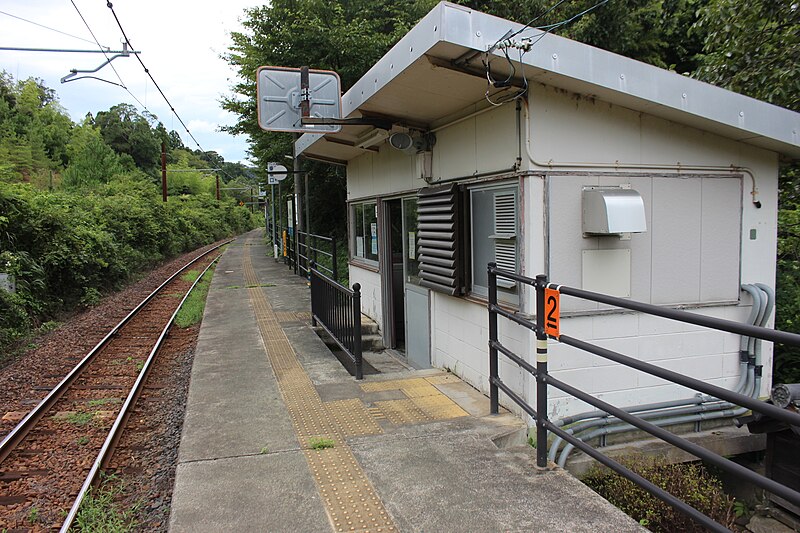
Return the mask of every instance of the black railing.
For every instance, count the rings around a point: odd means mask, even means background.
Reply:
[[[265,227],[266,235],[268,236],[270,244],[279,245],[280,241],[280,236],[277,228],[274,221],[270,215],[265,218]]]
[[[536,421],[537,467],[546,467],[548,432],[552,433],[693,519],[711,531],[730,531],[719,523],[604,454],[549,420],[547,416],[548,386],[553,386],[631,425],[687,452],[702,460],[799,506],[800,493],[676,435],[623,409],[615,407],[548,374],[548,338],[556,338],[560,342],[646,373],[769,416],[792,426],[800,426],[800,415],[744,395],[694,379],[563,334],[556,337],[548,336],[545,327],[546,311],[551,308],[545,306],[545,289],[556,290],[562,294],[683,322],[769,341],[800,346],[800,335],[661,307],[549,283],[546,276],[541,275],[534,279],[499,269],[492,263],[488,265],[489,283],[489,360],[491,413],[499,413],[499,390],[503,392]],[[532,322],[500,307],[497,298],[497,276],[534,287],[536,294],[536,321]],[[502,344],[498,337],[498,315],[536,333],[536,362],[534,366]],[[500,379],[498,369],[498,357],[500,352],[536,378],[536,409],[530,405]]]
[[[283,258],[284,263],[297,274],[298,270],[297,254],[295,238],[293,232],[290,228],[285,228],[282,232],[281,254]]]
[[[350,359],[355,367],[355,377],[359,380],[363,378],[363,366],[361,324],[361,302],[360,285],[356,282],[351,290],[339,284],[312,267],[310,269],[312,320],[313,325],[320,325],[334,340]]]
[[[307,232],[298,231],[298,274],[308,277],[311,264],[318,270],[325,272],[330,278],[338,283],[337,251],[337,247],[335,238],[315,234]]]

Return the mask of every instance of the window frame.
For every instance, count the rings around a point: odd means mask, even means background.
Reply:
[[[481,252],[484,257],[489,256],[489,260],[477,265],[476,251],[481,246],[488,247],[490,242],[500,240],[511,240],[493,237],[491,231],[485,243],[480,243],[476,246],[474,226],[475,222],[474,211],[475,207],[474,194],[492,191],[499,193],[506,191],[513,192],[514,196],[515,222],[515,231],[513,239],[515,246],[515,273],[520,274],[522,269],[521,259],[522,251],[522,228],[520,222],[521,204],[521,188],[519,180],[503,180],[499,181],[486,182],[464,186],[465,217],[463,228],[466,238],[466,257],[464,263],[468,271],[464,277],[467,284],[465,296],[484,300],[488,299],[488,282],[486,286],[477,283],[475,278],[476,266],[480,266],[482,271],[486,271],[486,265],[490,262],[496,262],[496,249],[491,253]],[[508,287],[497,285],[498,302],[517,306],[521,303],[519,282],[510,282]],[[493,210],[492,221],[496,224],[495,212]]]
[[[380,236],[378,209],[378,198],[374,198],[350,202],[348,212],[349,226],[348,230],[349,254],[350,260],[359,263],[375,268],[379,267],[380,245],[379,234]],[[364,211],[366,207],[373,209],[375,214],[372,218],[372,223],[376,224],[376,232],[374,237],[376,244],[376,254],[367,254],[367,234],[370,238],[368,246],[372,246],[372,240],[371,229],[365,223]],[[362,231],[361,236],[364,240],[362,246],[362,255],[358,255],[358,251],[357,240],[359,236],[359,228]],[[361,215],[360,220],[357,220],[357,213],[361,210]],[[368,255],[374,255],[374,259],[369,257]]]

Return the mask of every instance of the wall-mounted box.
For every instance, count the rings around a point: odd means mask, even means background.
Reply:
[[[582,230],[585,235],[618,235],[628,233],[641,233],[647,231],[644,202],[640,194],[636,190],[614,187],[584,187],[582,193],[583,219]]]

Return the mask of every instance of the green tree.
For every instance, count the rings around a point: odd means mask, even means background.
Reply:
[[[15,82],[9,74],[3,72],[0,76],[0,159],[4,176],[10,179],[30,179],[49,170],[63,167],[67,162],[65,147],[71,133],[72,123],[66,113],[60,105],[53,90],[48,88],[39,80],[32,78],[22,81]]]
[[[80,126],[75,128],[72,138],[66,147],[70,162],[63,175],[63,185],[70,187],[86,187],[109,182],[112,177],[123,172],[123,167],[117,154],[104,141],[99,130],[87,120]]]
[[[98,112],[93,122],[99,129],[105,142],[119,154],[127,154],[133,161],[136,167],[151,175],[155,175],[160,164],[161,140],[152,125],[155,121],[155,117],[146,111],[141,114],[131,104],[118,104],[106,111]]]
[[[598,6],[580,17],[574,17],[597,5],[597,0],[583,0],[559,4],[553,0],[534,0],[522,3],[515,0],[462,0],[457,3],[504,18],[525,24],[530,22],[532,28],[538,28],[664,68],[670,68],[682,73],[692,72],[697,66],[697,55],[702,47],[702,34],[697,28],[692,29],[696,16],[696,7],[706,0],[617,0]],[[521,37],[536,35],[533,31],[522,32]],[[572,21],[562,26],[558,23]]]
[[[708,0],[699,10],[699,18],[694,28],[705,34],[702,64],[696,73],[697,78],[796,111],[800,110],[800,7],[797,2],[774,0],[756,0],[744,3],[733,0]]]
[[[172,165],[168,165],[168,193],[170,196],[185,195],[197,195],[204,194],[210,196],[214,195],[215,191],[215,180],[208,172],[192,171],[192,168],[202,168],[204,167],[190,166],[190,152],[185,150],[175,151],[176,157],[176,163]]]
[[[698,11],[698,19],[694,27],[704,35],[704,46],[701,64],[694,74],[698,78],[743,94],[800,112],[800,8],[796,2],[782,2],[774,0],[756,0],[747,4],[730,0],[708,0]],[[798,230],[800,226],[800,165],[794,162],[783,166],[780,177],[778,227],[777,294],[776,328],[795,332],[800,331],[800,237]],[[776,344],[774,366],[776,382],[800,382],[800,349]]]

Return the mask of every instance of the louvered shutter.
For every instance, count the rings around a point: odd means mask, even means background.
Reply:
[[[418,253],[420,285],[447,294],[455,296],[463,293],[464,279],[463,267],[461,259],[460,213],[461,209],[460,192],[456,184],[446,186],[421,189],[418,194]]]
[[[494,233],[490,238],[494,239],[495,249],[495,261],[499,269],[516,272],[517,268],[517,248],[516,244],[517,222],[516,193],[503,191],[494,194]],[[515,282],[502,278],[497,278],[497,284],[502,287],[510,288],[515,286]]]

